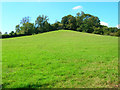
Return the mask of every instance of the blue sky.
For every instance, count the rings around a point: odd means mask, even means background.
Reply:
[[[61,21],[61,18],[66,15],[70,14],[74,16],[76,15],[76,13],[81,11],[81,10],[92,15],[99,17],[100,20],[102,24],[108,25],[110,27],[116,27],[118,23],[118,3],[116,2],[2,2],[2,18],[1,23],[2,21],[2,28],[1,26],[2,32],[2,33],[6,32],[15,31],[15,26],[20,23],[20,21],[23,17],[30,16],[31,18],[30,22],[33,24],[38,16],[43,14],[48,16],[49,20],[50,23],[54,23],[56,20]]]

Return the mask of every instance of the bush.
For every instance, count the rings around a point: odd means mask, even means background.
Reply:
[[[118,31],[113,35],[117,36],[120,36],[120,30]]]
[[[83,30],[79,27],[78,29],[77,27],[77,31],[83,32],[81,31]]]
[[[2,34],[2,38],[7,38],[11,37],[7,34],[4,34],[3,36]]]
[[[94,27],[94,32],[92,33],[96,34],[100,34],[101,32],[100,33],[100,28],[98,28]]]
[[[9,34],[11,35],[7,34],[2,35],[2,38],[6,38],[17,37],[24,36],[31,35],[33,34],[18,34],[14,33],[13,35]]]
[[[109,35],[111,36],[115,36],[115,33],[110,33]]]

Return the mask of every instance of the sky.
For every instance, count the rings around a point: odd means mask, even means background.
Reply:
[[[0,5],[2,6],[1,11],[1,28],[0,28],[3,34],[6,32],[7,32],[15,31],[15,26],[19,24],[20,24],[20,20],[24,17],[28,16],[30,17],[30,21],[31,23],[35,23],[36,18],[40,15],[44,15],[48,16],[49,20],[48,22],[52,24],[53,22],[54,24],[56,20],[59,21],[61,21],[62,17],[67,15],[70,14],[74,16],[76,16],[76,13],[79,12],[84,11],[86,13],[96,16],[100,19],[101,23],[101,24],[106,25],[110,27],[116,27],[118,24],[118,2],[1,2]]]

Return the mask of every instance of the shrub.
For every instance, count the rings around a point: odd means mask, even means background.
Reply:
[[[115,33],[110,33],[109,35],[111,36],[115,36]]]
[[[115,34],[115,36],[120,36],[120,30],[118,30]]]
[[[83,32],[82,31],[82,30],[79,26],[77,29],[77,31]]]

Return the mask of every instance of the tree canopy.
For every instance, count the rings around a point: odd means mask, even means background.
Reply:
[[[90,14],[86,14],[82,11],[76,14],[76,16],[69,15],[62,17],[61,21],[56,21],[55,23],[51,24],[47,21],[49,20],[48,16],[42,15],[40,15],[36,18],[35,23],[35,24],[30,22],[30,18],[29,16],[22,18],[23,19],[19,21],[21,22],[15,26],[15,31],[16,32],[12,31],[8,34],[6,31],[5,34],[2,35],[3,38],[17,36],[29,35],[41,33],[57,30],[63,29],[68,30],[72,30],[82,32],[98,34],[103,35],[120,36],[120,29],[119,29],[115,27],[108,27],[100,24],[100,21],[98,17],[96,16],[94,16]]]

